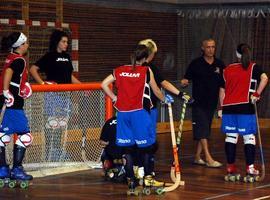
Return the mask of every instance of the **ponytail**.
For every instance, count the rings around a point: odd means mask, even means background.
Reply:
[[[238,45],[236,53],[238,58],[239,58],[244,69],[247,69],[249,67],[251,60],[251,48],[246,44],[241,44],[239,45]]]
[[[136,49],[135,50],[131,55],[130,57],[131,59],[131,64],[133,67],[133,71],[135,68],[137,60],[138,61],[140,61],[145,58],[145,59],[149,56],[149,52],[148,48],[144,45],[137,45]]]

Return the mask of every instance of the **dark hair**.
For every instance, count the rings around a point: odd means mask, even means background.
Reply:
[[[7,36],[8,37],[3,37],[1,41],[1,50],[4,51],[10,50],[12,49],[12,45],[17,41],[20,36],[21,33],[19,32],[12,32],[12,33]]]
[[[136,61],[139,61],[143,59],[143,58],[147,58],[149,55],[149,48],[148,50],[147,46],[143,45],[137,45],[133,53],[132,55],[131,53],[131,63],[134,68],[136,65]]]
[[[240,55],[241,53],[241,63],[244,69],[247,69],[248,68],[251,61],[251,49],[249,45],[242,43],[243,44],[239,44],[237,48],[237,51]]]
[[[62,37],[68,37],[68,34],[65,32],[60,30],[56,30],[51,34],[50,38],[49,49],[50,52],[53,52],[57,50],[58,43],[61,41]]]

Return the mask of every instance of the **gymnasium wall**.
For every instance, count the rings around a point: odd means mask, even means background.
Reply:
[[[155,59],[156,63],[168,78],[173,80],[177,79],[175,71],[177,40],[177,13],[172,13],[156,12],[132,10],[133,9],[106,8],[88,4],[70,3],[63,2],[62,6],[57,0],[37,0],[33,1],[19,0],[1,0],[0,5],[0,18],[9,18],[51,21],[62,21],[66,23],[77,23],[79,26],[79,76],[81,81],[99,81],[112,72],[112,69],[116,66],[129,63],[130,54],[138,41],[147,38],[151,38],[157,42],[159,48],[159,52]],[[169,61],[170,67],[165,67]]]

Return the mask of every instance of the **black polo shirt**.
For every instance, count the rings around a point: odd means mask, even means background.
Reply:
[[[214,63],[210,64],[206,62],[203,56],[193,60],[188,67],[185,76],[184,74],[184,78],[192,81],[192,95],[195,101],[193,105],[194,106],[199,106],[210,109],[215,109],[217,105],[218,101],[219,93],[219,89],[221,86],[223,82],[222,74],[223,70],[225,67],[224,63],[220,59],[214,58]]]
[[[35,63],[35,65],[39,67],[40,71],[45,73],[47,82],[48,81],[53,81],[57,83],[61,83],[63,84],[72,82],[71,78],[73,70],[72,62],[70,56],[65,52],[60,53],[56,52],[48,52]]]
[[[152,71],[156,82],[158,87],[161,88],[161,83],[165,80],[160,71],[154,64],[150,63],[148,64],[147,64],[150,68]],[[155,95],[153,91],[152,90],[151,88],[151,99],[153,106],[153,108],[156,108],[158,100],[159,101],[160,101]]]

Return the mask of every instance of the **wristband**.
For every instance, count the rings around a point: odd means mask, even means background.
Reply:
[[[256,92],[251,95],[258,98],[261,96],[257,93],[259,92]]]

